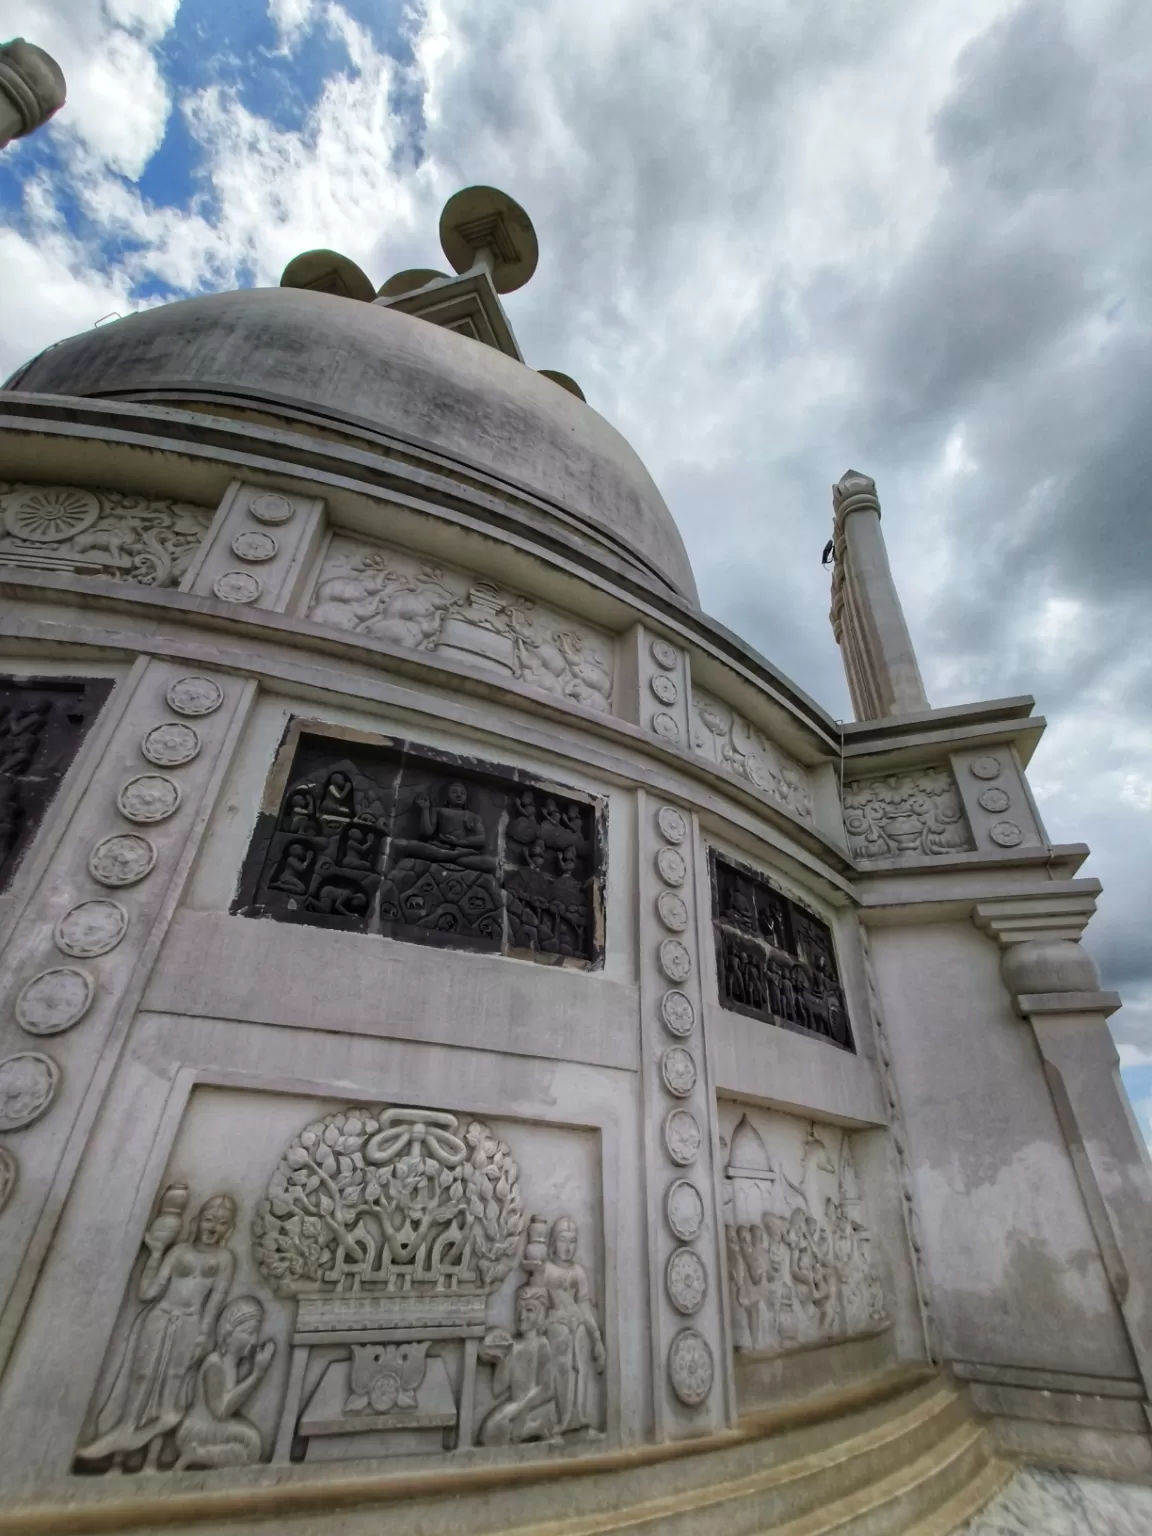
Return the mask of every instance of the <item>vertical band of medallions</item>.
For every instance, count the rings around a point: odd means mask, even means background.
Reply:
[[[712,1106],[706,1063],[697,904],[698,829],[693,813],[642,792],[638,795],[642,1076],[646,1133],[649,1263],[655,1435],[660,1439],[688,1438],[713,1432],[727,1424],[719,1240],[714,1192]]]
[[[37,878],[20,884],[21,907],[10,929],[0,980],[0,1081],[12,1079],[21,1094],[6,1093],[0,1141],[20,1172],[0,1221],[0,1365],[7,1358],[94,1118],[196,852],[216,794],[256,692],[255,683],[143,656],[111,696],[111,727],[101,733],[99,754],[86,759],[86,783],[51,808],[41,831],[42,849],[32,849]]]

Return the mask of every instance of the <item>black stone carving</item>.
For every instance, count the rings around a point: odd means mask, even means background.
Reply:
[[[571,793],[541,786],[519,772],[396,743],[361,743],[308,731],[284,750],[291,758],[279,811],[261,818],[248,855],[235,910],[250,915],[378,934],[411,942],[590,963],[599,960],[603,880],[596,805]]]
[[[725,1008],[804,1032],[818,1034],[846,1050],[855,1050],[845,1002],[839,979],[832,933],[825,923],[774,888],[764,877],[712,856],[713,899],[720,1001]]]
[[[34,835],[47,808],[75,756],[86,733],[113,685],[110,680],[52,678],[0,678],[0,891],[6,887]]]

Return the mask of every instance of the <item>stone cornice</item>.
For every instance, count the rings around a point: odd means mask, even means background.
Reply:
[[[1042,888],[1034,894],[978,902],[973,909],[973,920],[977,927],[990,934],[1002,946],[1038,939],[1078,941],[1095,911],[1097,900],[1102,888],[1098,879],[1068,881],[1063,890],[1047,891]]]

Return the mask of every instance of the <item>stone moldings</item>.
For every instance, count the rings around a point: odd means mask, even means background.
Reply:
[[[800,1120],[777,1112],[721,1103],[721,1118],[725,1133],[724,1212],[734,1347],[737,1351],[771,1355],[814,1344],[875,1333],[890,1326],[880,1273],[871,1251],[871,1234],[855,1168],[851,1137],[837,1127]]]
[[[0,678],[0,891],[7,884],[112,685],[111,681],[52,678]]]
[[[250,851],[237,910],[283,920],[381,934],[406,941],[588,964],[599,959],[602,943],[602,839],[595,805],[575,792],[535,785],[517,772],[415,751],[398,744],[363,745],[337,737],[307,733],[290,752],[286,786],[277,812],[261,818]]]
[[[556,697],[600,712],[611,710],[613,694],[613,641],[610,635],[467,572],[380,545],[357,542],[340,536],[333,538],[309,603],[308,616],[313,622],[381,640],[398,647],[467,662]]]
[[[906,774],[845,782],[843,793],[844,822],[853,856],[858,860],[930,857],[976,849],[952,773],[944,766],[934,766]]]
[[[742,778],[801,819],[812,822],[813,805],[810,781],[805,770],[777,747],[759,730],[721,700],[696,687],[692,691],[692,748]]]
[[[736,867],[713,853],[712,871],[718,983],[721,1003],[726,1008],[823,1037],[845,1050],[855,1051],[844,995],[840,983],[831,929],[815,915],[780,892],[761,874]]]
[[[158,587],[176,587],[188,569],[211,522],[212,511],[186,503],[70,486],[45,486],[0,482],[0,564],[73,572]]]

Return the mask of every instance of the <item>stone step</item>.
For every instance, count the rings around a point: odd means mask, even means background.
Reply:
[[[769,1531],[823,1532],[827,1521],[841,1519],[846,1536],[894,1536],[974,1486],[989,1464],[990,1444],[952,1383],[924,1370],[904,1370],[742,1421],[739,1427],[701,1442],[595,1453],[575,1459],[546,1457],[546,1447],[531,1447],[521,1462],[499,1466],[481,1463],[448,1473],[399,1469],[384,1477],[364,1462],[343,1469],[296,1467],[274,1482],[226,1493],[175,1477],[86,1507],[26,1510],[20,1534],[102,1531],[157,1536],[180,1530],[218,1536],[409,1536],[614,1536],[758,1536]],[[18,1530],[2,1514],[0,1533]]]
[[[1000,1479],[989,1487],[984,1481],[990,1461],[990,1442],[982,1426],[969,1422],[921,1456],[846,1496],[825,1503],[794,1520],[762,1527],[756,1536],[919,1536],[928,1528],[937,1536],[948,1536],[1002,1485]],[[952,1525],[939,1522],[954,1518]]]
[[[976,1446],[987,1456],[983,1431],[965,1417],[962,1404],[952,1389],[942,1385],[929,1399],[864,1432],[851,1435],[840,1442],[741,1477],[722,1480],[716,1477],[713,1456],[702,1458],[693,1487],[624,1507],[512,1527],[516,1536],[612,1536],[618,1532],[633,1536],[696,1536],[704,1529],[712,1536],[752,1536],[836,1503],[894,1475],[898,1483],[908,1466],[945,1469]],[[953,1491],[946,1485],[938,1497]]]
[[[909,1529],[905,1536],[951,1536],[976,1515],[1007,1485],[1016,1470],[1016,1464],[993,1455],[978,1475],[954,1493],[943,1503]]]

